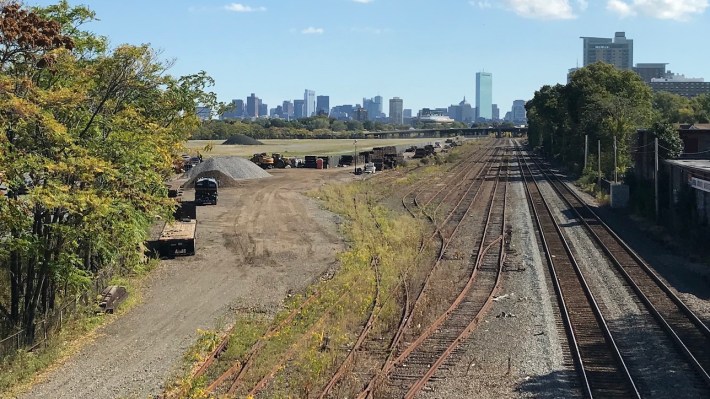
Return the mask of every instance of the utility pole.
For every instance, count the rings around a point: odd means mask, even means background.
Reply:
[[[598,140],[598,185],[601,189],[601,175],[602,177],[601,170],[601,149],[600,140]]]
[[[614,136],[614,182],[617,183],[618,183],[617,166],[617,143],[616,136]]]
[[[659,168],[659,149],[658,139],[656,136],[655,141],[655,162],[654,175],[655,205],[656,221],[659,222],[659,192],[658,194],[659,188],[658,180]]]
[[[584,168],[582,173],[584,173],[587,169],[587,159],[589,156],[589,135],[585,133],[584,138]]]

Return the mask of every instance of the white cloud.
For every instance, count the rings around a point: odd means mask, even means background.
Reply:
[[[365,4],[371,3],[375,0],[351,0],[356,3]]]
[[[577,18],[568,0],[502,0],[504,7],[511,10],[522,17],[537,19],[570,19]]]
[[[685,20],[695,15],[703,14],[709,5],[708,0],[607,0],[607,9],[624,17],[640,15],[658,19]]]
[[[476,1],[472,0],[468,2],[473,6],[476,6],[482,9],[492,8],[492,4],[487,0],[480,0]]]
[[[550,20],[567,19],[573,19],[577,17],[574,8],[571,4],[571,0],[469,0],[470,5],[481,9],[496,8],[500,8],[505,9],[525,18]],[[588,7],[587,0],[575,0],[578,10],[583,11]]]
[[[246,5],[245,5],[238,3],[230,3],[232,4],[225,5],[224,8],[225,9],[229,11],[236,12],[244,13],[253,12],[261,12],[266,11],[266,8],[262,6],[263,7],[253,7]]]
[[[316,28],[311,26],[305,29],[301,30],[301,33],[304,34],[322,34],[324,33],[324,29],[322,28]]]

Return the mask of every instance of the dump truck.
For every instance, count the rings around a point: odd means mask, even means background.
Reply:
[[[214,178],[204,177],[198,179],[195,183],[195,203],[199,205],[210,204],[215,205],[217,204],[218,190],[218,183]]]

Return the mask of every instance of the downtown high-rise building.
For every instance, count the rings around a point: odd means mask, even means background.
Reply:
[[[527,119],[526,120],[526,115],[525,100],[514,100],[511,111],[511,121],[514,123],[526,123]]]
[[[316,111],[316,98],[315,91],[306,89],[304,92],[304,117],[309,117],[315,115]]]
[[[295,119],[300,119],[305,117],[305,102],[306,101],[297,99],[293,101],[294,111],[293,115]]]
[[[294,117],[294,104],[290,101],[283,101],[282,106],[282,117],[286,119],[290,119]]]
[[[224,112],[220,117],[220,119],[225,120],[242,119],[245,115],[245,105],[243,100],[239,99],[233,99],[230,105],[229,110]]]
[[[268,105],[260,101],[259,106],[259,116],[268,116],[269,114],[268,109]]]
[[[395,97],[389,100],[389,118],[391,123],[399,125],[403,125],[403,100],[398,97]]]
[[[601,61],[613,65],[618,69],[629,70],[633,69],[633,40],[627,39],[624,32],[616,32],[614,38],[582,37],[583,41],[583,67]]]
[[[249,117],[254,117],[254,118],[259,116],[259,109],[261,101],[258,97],[255,96],[255,93],[251,93],[251,94],[247,99],[247,104],[246,109],[247,113],[246,116]]]
[[[492,73],[484,72],[478,72],[476,75],[476,120],[491,120],[493,115],[492,114]]]
[[[329,115],[330,110],[329,101],[329,96],[322,95],[318,95],[320,96],[317,96],[316,107],[316,115]]]
[[[368,115],[368,119],[372,121],[376,120],[378,118],[383,116],[383,98],[378,95],[371,99],[363,98],[363,103],[362,107],[366,110]]]

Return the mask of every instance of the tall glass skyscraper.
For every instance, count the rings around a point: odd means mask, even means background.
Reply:
[[[482,72],[478,72],[476,75],[476,120],[482,119],[485,120],[492,120],[492,73]]]
[[[309,117],[315,115],[316,111],[316,100],[315,91],[306,89],[304,93],[304,116]]]

